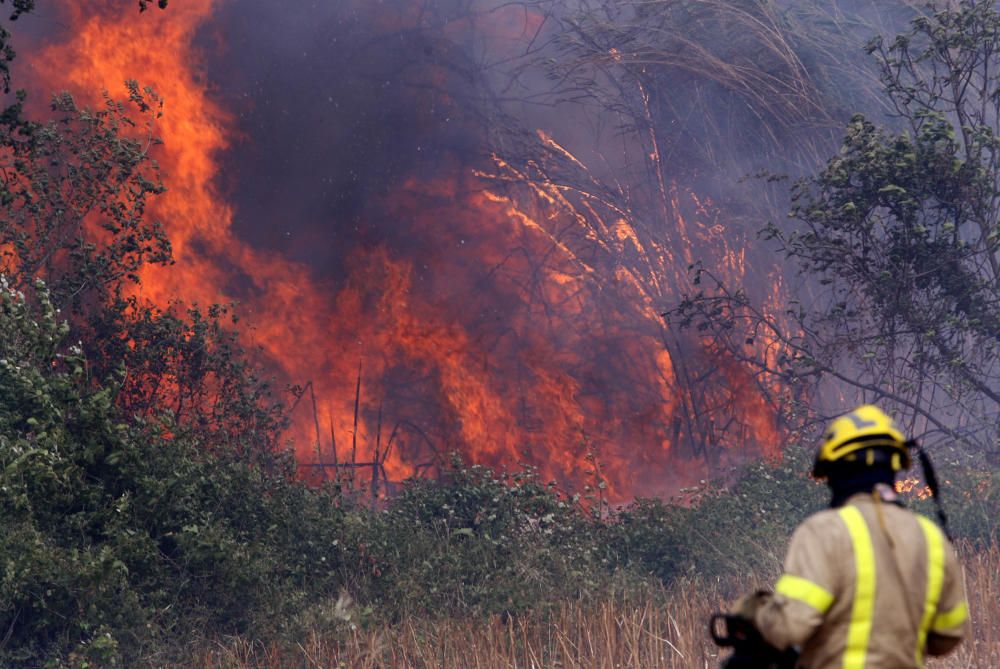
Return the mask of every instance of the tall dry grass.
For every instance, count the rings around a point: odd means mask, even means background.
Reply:
[[[719,666],[720,655],[707,636],[706,621],[711,612],[722,608],[734,592],[754,588],[753,578],[743,576],[724,583],[693,579],[635,599],[615,599],[589,604],[576,602],[559,604],[545,614],[528,614],[505,618],[429,621],[417,618],[405,620],[396,625],[368,630],[356,629],[336,638],[313,633],[292,648],[233,639],[214,644],[192,666],[198,669],[258,669],[324,668],[378,669],[387,668],[494,669],[574,668],[611,669],[630,667],[649,669],[699,669]],[[1000,546],[995,544],[988,550],[963,553],[974,634],[952,656],[929,661],[929,669],[987,668],[1000,666]]]

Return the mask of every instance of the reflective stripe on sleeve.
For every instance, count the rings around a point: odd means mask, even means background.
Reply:
[[[800,601],[812,607],[822,614],[826,613],[832,605],[835,597],[824,588],[804,578],[788,574],[784,574],[780,577],[775,586],[775,592],[791,599]]]
[[[931,627],[931,631],[936,631],[941,632],[954,629],[964,624],[968,617],[968,607],[966,601],[964,600],[949,611],[938,614],[933,620]]]
[[[872,627],[875,601],[876,571],[874,552],[867,524],[861,512],[855,506],[844,506],[838,513],[846,525],[852,541],[855,569],[855,581],[854,596],[843,664],[844,669],[865,669],[868,645]]]
[[[945,556],[944,547],[944,539],[940,530],[928,519],[921,516],[916,516],[923,531],[927,550],[927,579],[923,612],[916,651],[917,666],[924,667],[923,660],[926,644],[926,639],[937,609],[943,585]]]

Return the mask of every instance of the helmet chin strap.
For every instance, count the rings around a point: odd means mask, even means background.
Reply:
[[[940,522],[941,528],[950,541],[952,538],[948,530],[947,521],[947,517],[940,498],[940,489],[934,468],[928,455],[923,447],[919,445],[916,440],[909,440],[905,444],[908,448],[917,452],[921,465],[925,482],[930,490],[936,507],[938,518]]]

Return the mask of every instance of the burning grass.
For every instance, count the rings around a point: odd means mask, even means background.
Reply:
[[[403,667],[477,668],[592,667],[654,667],[673,669],[719,666],[719,653],[707,636],[705,626],[708,615],[726,604],[736,592],[745,591],[767,580],[744,575],[725,580],[696,577],[638,596],[610,598],[592,603],[562,602],[543,613],[483,619],[451,619],[435,621],[409,617],[396,624],[365,629],[349,626],[343,634],[335,636],[312,633],[291,648],[256,643],[243,638],[230,638],[206,648],[192,666],[198,669],[280,669],[295,667],[356,667],[360,668]],[[942,669],[1000,666],[1000,545],[977,551],[964,546],[967,585],[973,618],[974,636],[952,656],[930,662],[928,667]]]

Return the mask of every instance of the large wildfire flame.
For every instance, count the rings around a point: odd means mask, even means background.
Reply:
[[[301,461],[385,461],[386,476],[394,481],[421,471],[452,451],[491,465],[535,464],[548,476],[568,485],[592,481],[597,467],[612,500],[668,492],[694,475],[703,455],[685,444],[695,430],[688,416],[700,399],[678,378],[693,361],[678,359],[658,311],[679,293],[689,263],[706,258],[726,277],[739,280],[750,273],[744,251],[728,240],[723,216],[712,204],[661,177],[663,214],[671,224],[659,238],[637,225],[629,213],[586,194],[572,193],[538,163],[514,165],[497,155],[492,165],[453,163],[404,178],[380,205],[406,231],[393,241],[354,245],[337,279],[322,278],[315,268],[246,242],[233,229],[241,204],[229,202],[216,185],[235,131],[232,113],[218,102],[194,39],[218,8],[214,0],[183,0],[163,12],[133,13],[94,2],[67,3],[59,12],[72,27],[65,39],[27,55],[41,81],[34,89],[65,90],[94,105],[102,89],[116,92],[127,78],[153,87],[167,102],[158,131],[165,142],[158,157],[169,191],[157,199],[152,213],[167,226],[177,263],[171,268],[146,268],[140,294],[161,305],[174,298],[203,304],[240,299],[254,329],[247,335],[264,350],[265,363],[284,382],[314,385],[316,402],[300,402],[292,434]],[[710,420],[738,424],[728,448],[745,445],[775,456],[781,439],[775,410],[766,403],[749,371],[704,340],[691,352],[707,360],[714,375],[701,393],[725,392],[728,400]],[[586,174],[584,162],[543,132],[537,142],[547,153]],[[771,276],[774,303],[780,301],[780,283]],[[386,14],[386,23],[410,20]],[[517,31],[502,23],[498,32]]]

